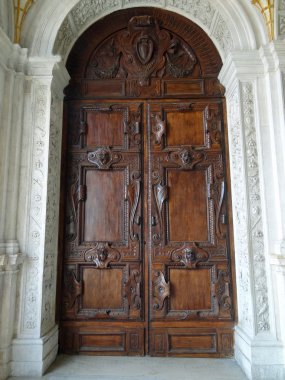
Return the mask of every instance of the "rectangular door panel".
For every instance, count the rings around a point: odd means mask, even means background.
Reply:
[[[82,295],[82,309],[122,309],[123,307],[121,293],[122,295],[122,282],[123,274],[122,269],[104,269],[98,270],[95,268],[85,267],[87,268],[83,268],[83,279],[82,284],[83,288]]]
[[[178,109],[172,109],[170,108],[165,110],[165,120],[167,127],[166,135],[167,137],[167,146],[194,145],[204,145],[205,142],[204,118],[205,114],[204,109],[196,110],[198,109],[191,109],[191,105],[189,105],[189,109],[182,110]]]
[[[91,109],[86,109],[86,120],[88,133],[87,134],[87,140],[86,142],[88,146],[109,146],[124,147],[124,128],[125,116],[124,112],[127,109],[118,110],[114,112],[112,109],[97,108]]]
[[[211,270],[209,269],[190,270],[186,269],[178,269],[170,268],[169,278],[171,285],[171,296],[170,300],[169,311],[198,310],[211,310]]]
[[[88,195],[84,204],[84,241],[106,241],[110,242],[123,241],[123,228],[122,223],[124,220],[125,207],[124,194],[124,178],[125,174],[123,170],[109,171],[105,170],[101,171],[89,169],[86,172],[86,186],[88,190]]]
[[[168,213],[167,217],[169,224],[169,239],[171,242],[198,241],[208,241],[208,200],[206,171],[191,171],[172,169],[167,169],[167,185],[169,190],[168,209]]]

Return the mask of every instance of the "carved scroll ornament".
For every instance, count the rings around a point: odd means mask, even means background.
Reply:
[[[124,295],[128,300],[129,307],[135,309],[139,310],[141,307],[141,297],[140,293],[141,283],[141,275],[139,271],[137,270],[133,270],[127,282],[125,283],[124,288]]]
[[[131,240],[135,241],[139,240],[139,235],[135,231],[135,225],[139,226],[141,223],[141,219],[140,215],[137,215],[138,205],[139,205],[140,193],[140,173],[138,172],[133,172],[131,178],[132,176],[132,182],[128,185],[127,190],[127,199],[129,203],[130,211],[130,236]]]
[[[166,298],[170,296],[170,283],[167,283],[163,274],[161,271],[154,271],[153,288],[153,301],[154,301],[153,305],[153,309],[156,310],[160,310],[163,308],[164,304]]]
[[[154,143],[158,145],[161,144],[163,135],[165,135],[166,130],[166,126],[165,121],[162,120],[159,114],[152,113],[154,114],[151,115],[152,127],[152,132],[154,135],[155,136]]]
[[[63,302],[65,310],[71,310],[73,307],[77,298],[77,297],[81,295],[82,287],[81,283],[77,281],[75,274],[72,270],[68,270],[64,275],[64,287]]]
[[[115,249],[111,247],[110,247],[108,243],[97,243],[94,247],[86,251],[84,257],[85,255],[85,261],[95,263],[97,268],[99,269],[103,269],[108,268],[110,263],[113,262],[117,262],[120,258],[120,252]]]

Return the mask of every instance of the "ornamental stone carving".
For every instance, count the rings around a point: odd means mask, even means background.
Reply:
[[[31,193],[29,203],[29,225],[28,229],[29,233],[27,254],[25,284],[24,283],[23,319],[21,324],[23,333],[31,334],[39,329],[39,308],[40,300],[39,296],[41,292],[41,281],[40,258],[44,241],[44,216],[46,179],[45,172],[47,165],[47,152],[48,144],[47,139],[49,126],[47,122],[48,98],[48,85],[37,83],[35,86],[35,102],[32,159],[32,172]]]
[[[165,5],[165,0],[134,0],[125,0],[122,2],[118,0],[80,0],[65,19],[58,32],[54,46],[54,53],[64,56],[67,54],[73,44],[88,26],[99,19],[100,15],[112,12],[116,10],[136,5],[140,6],[145,3],[163,8],[166,6],[173,11],[178,10],[181,14],[181,11],[195,22],[202,24],[210,37],[213,36],[216,40],[222,51],[225,55],[234,48],[234,43],[228,24],[219,11],[216,4],[207,0],[190,0],[186,1],[182,0],[167,0]]]
[[[254,282],[256,301],[256,312],[257,328],[258,332],[265,331],[270,329],[269,322],[269,317],[268,294],[266,273],[265,262],[262,212],[260,186],[259,169],[257,146],[255,127],[255,119],[253,93],[253,87],[252,83],[242,83],[243,118],[243,122],[245,129],[245,138],[248,182],[250,219],[250,229],[252,246]]]
[[[45,268],[43,274],[43,286],[42,317],[42,329],[43,333],[47,332],[54,326],[56,287],[57,257],[59,212],[60,177],[61,149],[62,119],[62,100],[54,93],[51,100],[51,119],[50,121],[49,150],[47,194],[46,215],[45,244],[45,257],[44,262]]]
[[[238,293],[241,295],[239,299],[239,306],[240,324],[243,328],[251,330],[253,326],[253,322],[252,309],[249,301],[251,297],[249,280],[250,278],[250,259],[248,253],[247,215],[246,212],[247,208],[246,193],[246,184],[244,178],[245,168],[243,162],[243,144],[242,129],[240,117],[240,108],[239,89],[237,85],[229,101],[229,113],[231,117],[229,120],[229,128],[231,152],[230,154],[231,160],[231,178],[233,191],[232,196],[234,212],[235,246],[235,253],[237,272],[237,279]]]
[[[285,0],[280,0],[279,4],[278,15],[278,35],[283,38],[285,38]]]

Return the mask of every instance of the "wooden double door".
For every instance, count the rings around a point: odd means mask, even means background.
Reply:
[[[223,100],[219,98],[194,99],[77,100],[66,102],[66,123],[78,125],[75,134],[70,130],[67,137],[64,199],[65,229],[64,256],[62,262],[62,294],[61,299],[60,346],[62,352],[117,355],[192,356],[231,356],[233,344],[233,323],[234,317],[229,234],[229,229]]]

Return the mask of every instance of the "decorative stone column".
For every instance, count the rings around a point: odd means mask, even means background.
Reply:
[[[23,271],[19,309],[19,318],[16,337],[13,342],[12,376],[41,376],[55,358],[57,354],[58,340],[58,328],[55,322],[55,308],[56,286],[59,197],[60,175],[62,112],[63,89],[66,85],[69,78],[65,68],[57,63],[59,57],[54,57],[48,60],[29,58],[28,72],[29,86],[26,95],[26,102],[32,106],[25,109],[28,114],[32,108],[32,115],[24,115],[24,134],[27,145],[23,144],[23,155],[29,156],[27,164],[22,167],[21,180],[21,187],[29,189],[29,194],[25,201],[27,206],[21,210],[23,224],[19,223],[19,231],[21,231],[21,242],[25,249],[25,259]],[[23,223],[27,223],[25,229]],[[28,149],[28,154],[24,151]]]
[[[263,380],[283,379],[285,374],[284,367],[284,343],[276,331],[276,319],[280,317],[276,314],[272,278],[270,268],[270,253],[277,248],[270,237],[271,225],[273,215],[267,211],[272,208],[280,207],[280,202],[272,203],[272,199],[268,194],[276,189],[276,184],[271,182],[276,156],[270,131],[270,116],[273,112],[272,105],[268,98],[273,99],[266,85],[265,65],[261,58],[261,51],[251,51],[247,52],[234,52],[229,55],[220,74],[220,79],[226,88],[228,120],[230,159],[235,249],[235,256],[238,310],[238,321],[235,337],[235,357],[250,379]]]
[[[1,108],[0,109],[0,173],[0,252],[0,380],[4,379],[10,374],[11,350],[11,345],[14,332],[16,296],[18,279],[18,275],[22,260],[19,247],[17,235],[17,219],[19,186],[19,180],[21,160],[20,154],[21,148],[22,128],[23,97],[25,77],[24,72],[27,55],[27,49],[22,49],[17,45],[13,45],[0,27],[0,90],[1,94],[0,99]]]

